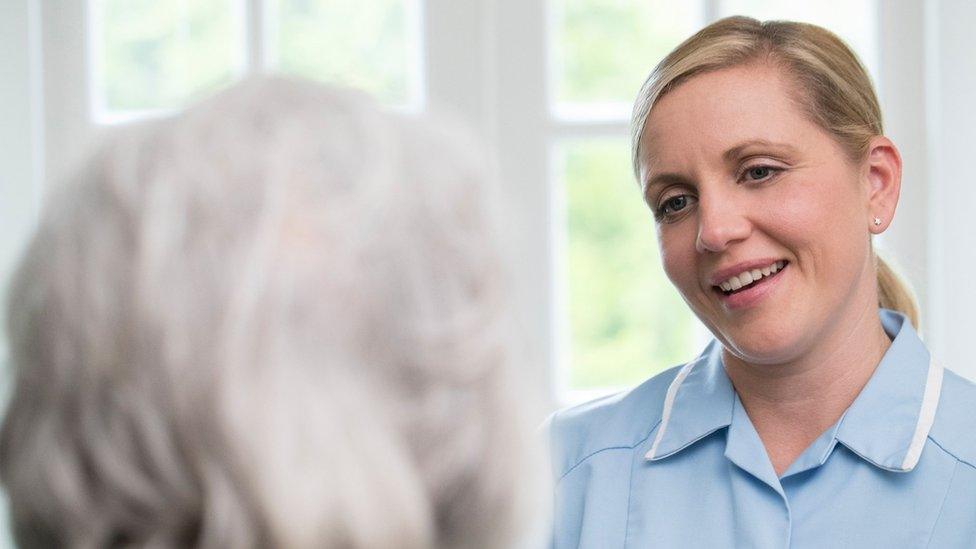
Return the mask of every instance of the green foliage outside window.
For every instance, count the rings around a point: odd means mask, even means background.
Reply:
[[[339,83],[369,91],[385,103],[404,104],[411,101],[408,75],[414,64],[410,48],[419,47],[409,39],[405,0],[279,0],[277,15],[278,62],[281,69],[324,81]]]
[[[657,0],[563,0],[552,4],[556,16],[553,54],[555,58],[557,74],[556,100],[562,102],[586,102],[590,101],[631,103],[650,69],[669,51],[701,25],[698,2],[676,2]]]
[[[561,147],[568,232],[567,263],[571,350],[570,389],[633,385],[664,369],[689,359],[694,333],[692,315],[661,269],[652,214],[644,204],[638,187],[630,171],[628,141],[623,138],[571,141]]]
[[[110,111],[169,109],[177,108],[199,96],[231,81],[233,77],[233,59],[237,49],[230,0],[182,0],[167,2],[152,0],[102,0],[96,4],[100,23],[100,51],[96,52],[102,65],[101,86],[105,108]]]

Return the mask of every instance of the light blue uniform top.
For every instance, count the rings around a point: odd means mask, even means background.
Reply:
[[[549,419],[555,489],[553,548],[735,547],[740,548],[976,548],[976,385],[930,361],[929,353],[906,318],[896,312],[881,310],[882,324],[893,342],[866,386],[840,419],[809,446],[781,476],[776,476],[761,441],[724,371],[721,345],[714,341],[697,360],[662,373],[630,391],[559,412]]]

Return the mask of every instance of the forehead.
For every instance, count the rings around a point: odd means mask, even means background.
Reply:
[[[792,144],[798,147],[809,142],[814,135],[822,133],[803,113],[794,98],[790,83],[779,68],[768,64],[754,64],[710,72],[695,76],[680,84],[657,102],[646,120],[638,160],[642,173],[650,169],[677,169],[694,154],[719,160],[729,148],[745,141],[756,140]]]

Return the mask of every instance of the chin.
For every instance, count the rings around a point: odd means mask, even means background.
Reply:
[[[803,348],[802,338],[796,326],[784,326],[781,322],[777,325],[765,327],[752,326],[748,329],[736,328],[724,331],[721,335],[720,339],[726,349],[741,360],[753,364],[780,364],[792,361],[799,355],[798,350]]]

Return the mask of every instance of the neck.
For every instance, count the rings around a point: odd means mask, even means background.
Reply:
[[[777,474],[781,474],[808,445],[842,416],[870,378],[890,344],[877,313],[876,305],[871,304],[846,322],[837,322],[829,334],[824,334],[816,348],[792,361],[780,364],[751,364],[736,357],[726,350],[723,357],[727,373],[744,407],[764,444]]]

